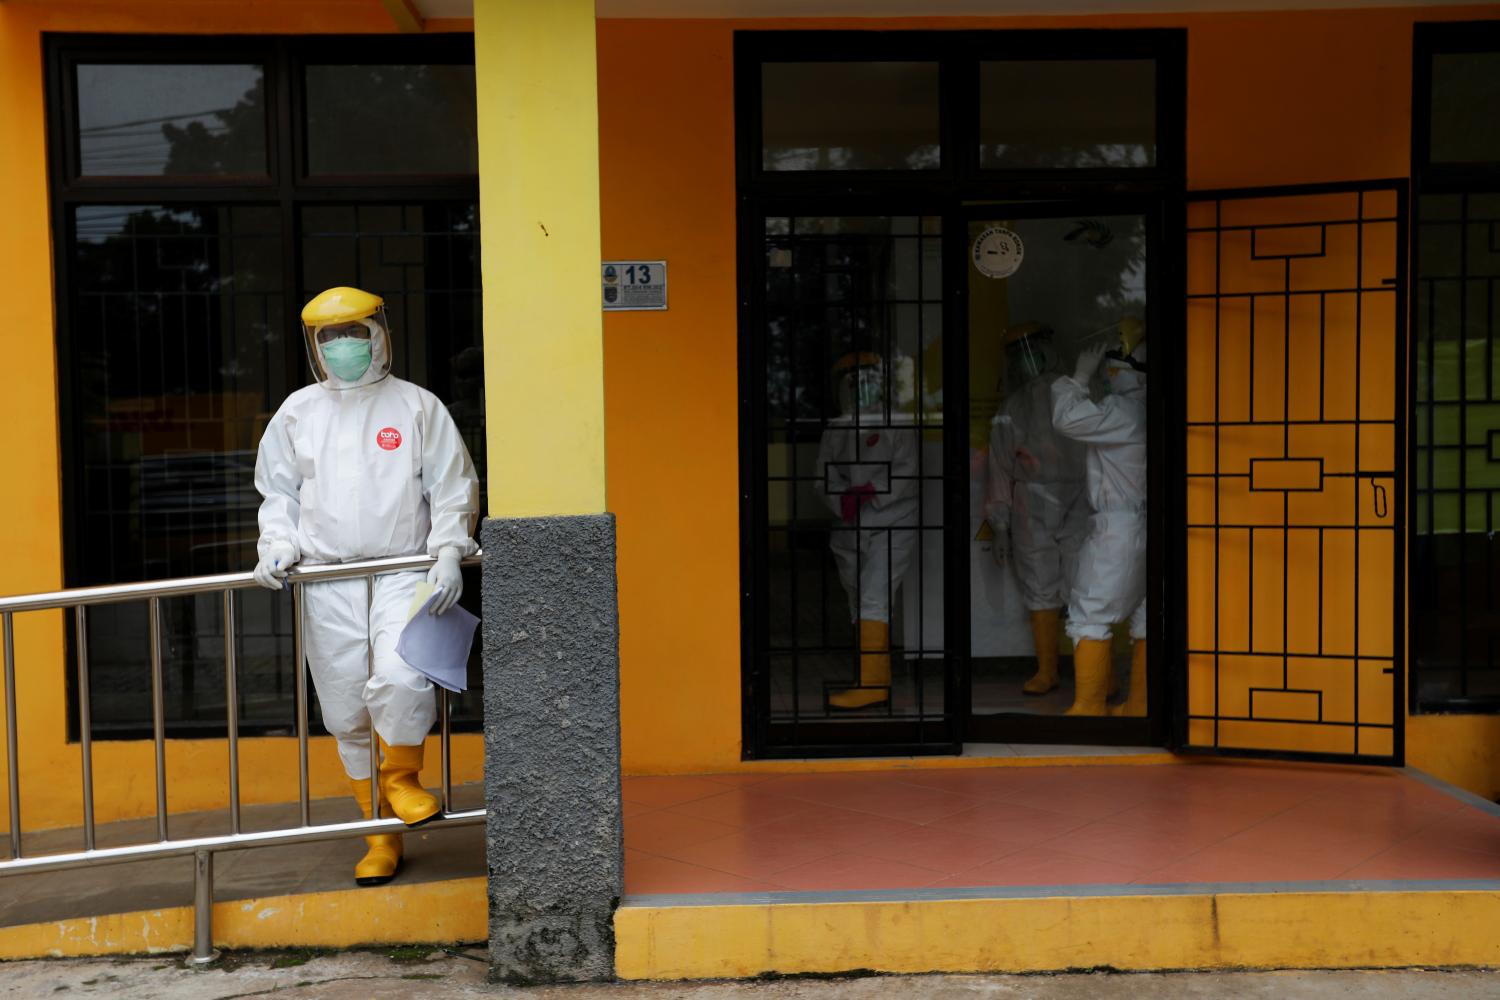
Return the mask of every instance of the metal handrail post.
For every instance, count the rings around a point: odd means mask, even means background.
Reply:
[[[153,597],[148,601],[151,681],[155,767],[158,839],[164,841],[168,839],[167,789],[165,758],[165,717],[160,608],[160,598]]]
[[[76,667],[79,713],[79,732],[82,767],[82,795],[85,850],[95,849],[94,801],[91,723],[91,708],[86,607],[79,605],[74,608],[75,618],[77,663]]]
[[[367,711],[366,716],[370,745],[370,775],[371,819],[381,819],[379,776],[380,755],[379,740],[372,718]],[[367,636],[367,679],[373,677],[374,657],[374,639],[372,618],[374,593],[374,575],[365,577],[367,604],[366,614]]]
[[[191,966],[205,966],[217,960],[221,954],[213,947],[212,930],[213,881],[213,852],[206,850],[200,850],[194,853],[194,932],[193,951],[187,962]]]
[[[310,814],[307,669],[304,659],[304,642],[303,625],[304,605],[303,584],[292,582],[291,589],[294,620],[293,624],[294,680],[294,703],[298,750],[299,795],[300,821],[303,827],[311,824]]]
[[[237,834],[241,832],[237,674],[235,632],[235,603],[233,590],[225,590],[223,601],[226,719],[229,766],[230,827],[231,833]]]
[[[444,813],[453,811],[452,794],[449,704],[449,698],[447,689],[438,687],[438,707],[440,722],[440,760],[441,800]]]
[[[9,834],[12,860],[22,857],[17,720],[14,649],[14,621],[12,613],[6,611],[3,615],[4,643],[4,676],[7,737],[7,763],[9,822]]]

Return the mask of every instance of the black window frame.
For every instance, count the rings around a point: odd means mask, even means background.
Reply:
[[[1436,55],[1473,52],[1500,52],[1500,20],[1459,22],[1419,22],[1414,25],[1412,66],[1410,280],[1408,326],[1411,342],[1407,365],[1408,449],[1409,487],[1407,545],[1413,555],[1408,571],[1407,609],[1412,621],[1408,641],[1414,640],[1422,627],[1411,610],[1411,596],[1430,583],[1419,577],[1417,500],[1420,453],[1416,432],[1420,407],[1432,404],[1419,395],[1417,331],[1422,330],[1417,285],[1422,279],[1420,235],[1424,195],[1500,195],[1500,162],[1455,163],[1431,160],[1432,63]],[[1500,696],[1422,698],[1419,683],[1422,667],[1418,649],[1408,650],[1408,711],[1413,715],[1452,713],[1500,715]],[[1476,109],[1476,113],[1495,117],[1495,109]],[[1465,660],[1459,670],[1466,676],[1471,666]],[[1462,502],[1459,516],[1467,517]]]
[[[304,206],[479,201],[479,174],[312,175],[308,173],[303,70],[307,64],[474,64],[473,36],[462,32],[425,35],[135,35],[43,33],[43,52],[49,215],[52,235],[61,499],[64,586],[78,586],[83,535],[79,463],[69,459],[79,449],[72,381],[66,376],[73,349],[71,251],[75,241],[73,209],[90,205],[270,206],[280,209],[284,351],[290,382],[310,380],[300,323],[303,258],[299,213]],[[260,64],[265,72],[268,171],[265,177],[194,175],[80,176],[76,68],[80,63],[119,64]],[[77,640],[70,616],[65,628],[69,742],[78,740]],[[223,738],[228,725],[167,721],[168,738]],[[152,737],[150,726],[100,728],[95,723],[94,740],[138,740]],[[289,726],[239,723],[241,736],[288,735]],[[453,718],[454,731],[479,731],[480,720]],[[311,731],[322,733],[321,719],[310,711]]]
[[[877,719],[837,722],[843,742],[817,742],[818,723],[801,723],[811,742],[785,742],[771,738],[766,688],[759,675],[768,620],[761,589],[767,570],[761,553],[766,513],[762,417],[758,325],[764,314],[762,219],[768,215],[936,215],[944,217],[944,282],[957,290],[966,274],[963,234],[949,228],[981,205],[1009,199],[1066,204],[1092,199],[1115,200],[1125,206],[1140,198],[1157,200],[1164,249],[1185,232],[1187,31],[1180,28],[883,31],[807,30],[737,30],[734,57],[738,245],[737,249],[739,405],[741,704],[742,755],[745,759],[959,753],[970,717],[968,642],[948,651],[961,662],[948,670],[943,732],[923,733],[924,722],[883,723]],[[762,167],[761,64],[790,61],[938,61],[941,162],[937,170],[774,171]],[[981,170],[978,92],[980,62],[1006,59],[1033,60],[1125,59],[1139,57],[1156,61],[1156,158],[1151,167]],[[1181,605],[1186,556],[1170,530],[1185,517],[1185,491],[1175,488],[1185,467],[1185,442],[1167,432],[1185,421],[1181,366],[1168,349],[1153,355],[1153,379],[1161,388],[1148,399],[1150,433],[1148,577],[1151,627],[1158,651],[1186,649],[1186,619],[1167,610]],[[1152,267],[1152,290],[1162,343],[1181,344],[1185,319],[1171,306],[1186,293],[1182,256],[1169,250]],[[1171,683],[1152,683],[1150,718],[1126,742],[1165,745],[1173,738],[1171,714],[1180,666],[1159,653],[1157,676]],[[967,353],[945,348],[944,384],[967,385]],[[944,295],[943,330],[968,327],[962,292]],[[967,460],[967,437],[954,433],[945,436],[945,468],[963,468]],[[965,427],[966,393],[945,393],[944,426]],[[945,634],[968,636],[968,610],[955,601],[945,608]],[[944,524],[962,523],[968,516],[966,500],[951,488],[945,498]],[[945,566],[968,564],[960,533],[950,531],[944,545]],[[1106,719],[1077,728],[1079,737],[1120,742]]]

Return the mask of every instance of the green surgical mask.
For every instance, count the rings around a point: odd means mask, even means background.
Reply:
[[[357,381],[368,369],[371,363],[371,342],[367,339],[343,337],[322,345],[321,350],[325,365],[331,374],[342,380],[349,382]]]

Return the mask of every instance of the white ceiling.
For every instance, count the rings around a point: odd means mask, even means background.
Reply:
[[[1068,15],[1120,13],[1255,10],[1299,10],[1377,7],[1478,6],[1494,0],[1097,0],[596,0],[597,15],[602,18],[650,18],[859,17],[1019,15]],[[473,17],[473,0],[414,0],[426,17]]]

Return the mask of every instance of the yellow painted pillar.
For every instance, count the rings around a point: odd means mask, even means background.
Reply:
[[[479,142],[489,513],[482,530],[485,756],[491,977],[497,981],[537,983],[614,978],[612,915],[624,889],[619,761],[619,670],[614,517],[606,512],[597,88],[593,0],[475,0],[475,36]]]
[[[594,0],[476,0],[474,25],[478,114],[489,512],[494,517],[594,514],[606,510],[605,481],[597,87]]]

